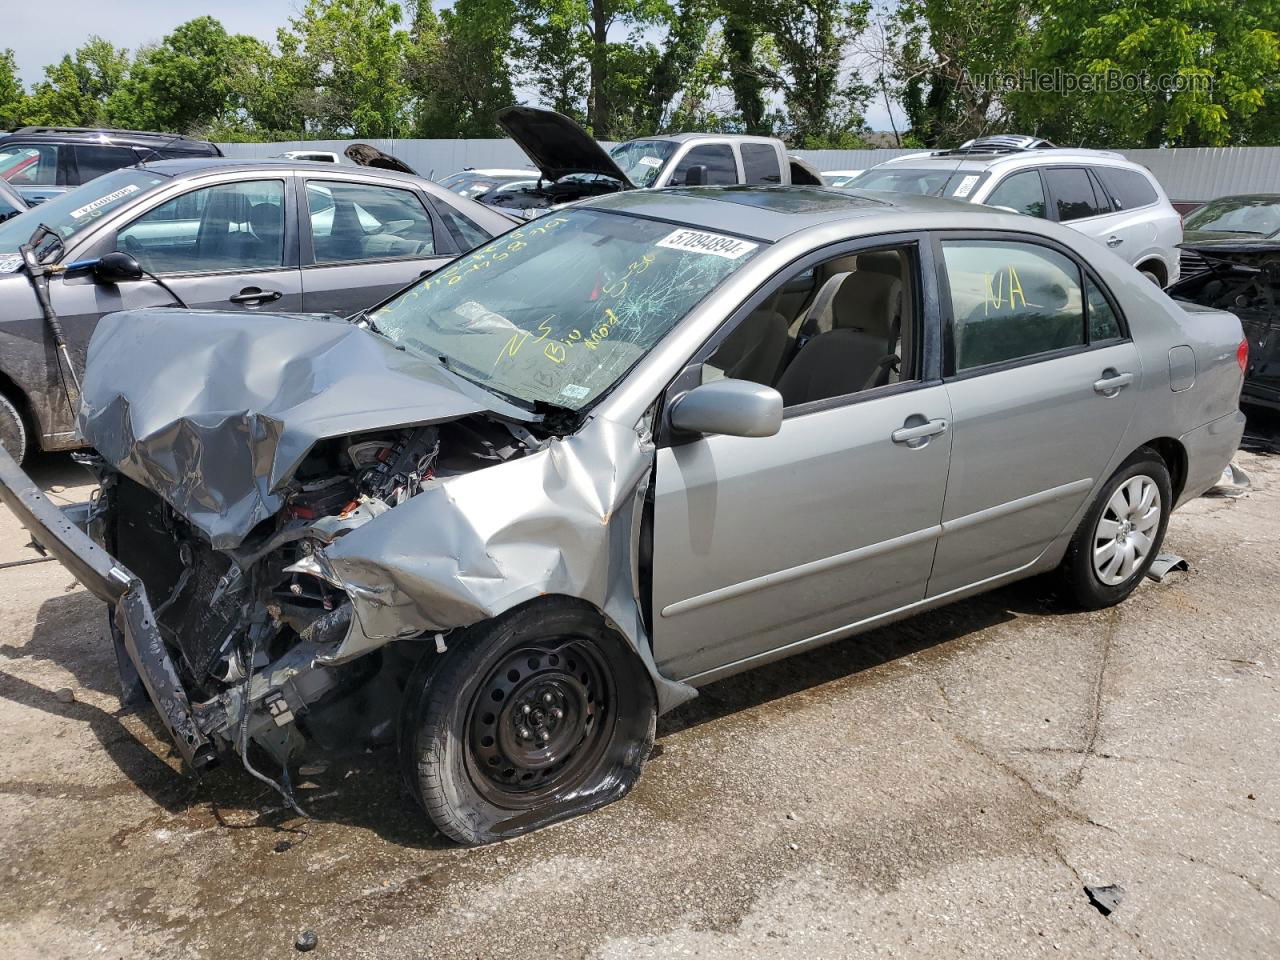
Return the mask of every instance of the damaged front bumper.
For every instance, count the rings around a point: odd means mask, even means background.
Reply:
[[[194,770],[204,769],[216,761],[215,746],[201,730],[173,663],[158,630],[151,605],[142,581],[95,542],[43,494],[6,451],[0,448],[0,497],[40,546],[59,560],[91,593],[111,605],[117,640],[185,762]]]

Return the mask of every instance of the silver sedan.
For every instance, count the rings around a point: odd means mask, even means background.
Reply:
[[[473,251],[350,324],[304,318],[138,311],[106,317],[90,345],[80,423],[103,486],[79,533],[1,456],[0,491],[32,531],[114,610],[115,637],[129,681],[152,699],[191,768],[233,754],[289,797],[289,768],[309,745],[395,732],[407,780],[438,828],[462,843],[488,843],[593,809],[628,793],[650,751],[657,717],[717,679],[1035,574],[1054,572],[1064,602],[1091,609],[1121,602],[1138,585],[1159,550],[1171,511],[1216,483],[1243,431],[1238,402],[1247,350],[1234,315],[1175,303],[1095,241],[1052,223],[943,200],[806,188],[728,188],[620,194],[548,215]]]

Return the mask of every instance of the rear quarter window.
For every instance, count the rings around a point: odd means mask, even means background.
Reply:
[[[1146,206],[1157,202],[1158,194],[1146,176],[1137,171],[1110,167],[1095,167],[1094,172],[1122,210]]]
[[[746,184],[781,184],[780,166],[776,149],[766,144],[752,143],[744,143],[740,146]]]

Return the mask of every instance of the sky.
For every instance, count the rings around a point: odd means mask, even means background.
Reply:
[[[157,42],[179,24],[205,14],[216,16],[230,33],[243,33],[273,44],[277,29],[300,11],[306,0],[220,0],[216,5],[167,0],[58,0],[51,8],[35,2],[5,2],[0,18],[0,48],[12,47],[21,78],[28,87],[44,77],[43,68],[79,46],[95,33],[117,46],[134,50],[146,43]],[[882,101],[868,104],[867,121],[873,130],[889,130],[889,120]]]
[[[49,6],[34,2],[6,2],[0,18],[0,48],[12,47],[22,79],[28,87],[43,77],[43,66],[58,61],[94,34],[132,51],[146,43],[160,40],[177,25],[204,14],[216,16],[230,33],[244,33],[274,43],[276,29],[302,8],[302,0],[219,0],[218,4],[162,0],[60,0]]]

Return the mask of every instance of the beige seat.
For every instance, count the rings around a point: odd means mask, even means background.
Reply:
[[[788,406],[849,394],[888,382],[900,328],[902,307],[902,257],[894,251],[858,255],[854,271],[841,274],[840,267],[847,266],[847,259],[829,264],[828,281],[838,277],[838,286],[830,296],[829,321],[817,299],[800,331],[809,337],[779,379],[777,386]]]
[[[774,381],[788,342],[787,320],[779,313],[765,306],[753,311],[729,334],[716,351],[714,365],[722,370],[725,377],[746,380],[770,386]]]

